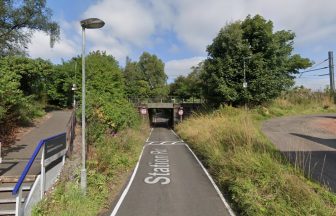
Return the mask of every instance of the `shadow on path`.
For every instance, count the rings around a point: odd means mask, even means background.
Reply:
[[[29,145],[25,144],[19,144],[21,145],[17,145],[10,147],[6,147],[2,149],[2,156],[6,156],[10,153],[17,152],[19,152],[24,149]]]
[[[328,139],[316,137],[302,134],[294,133],[289,133],[292,135],[306,139],[310,141],[324,145],[329,147],[332,148],[336,149],[336,139]]]
[[[282,152],[286,157],[294,166],[304,170],[305,175],[325,185],[331,189],[331,191],[336,192],[336,174],[335,170],[336,158],[336,152],[330,151],[296,151],[298,152],[290,151]]]

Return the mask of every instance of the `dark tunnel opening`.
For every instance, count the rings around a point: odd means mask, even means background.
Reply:
[[[149,120],[151,127],[156,127],[173,128],[174,126],[174,109],[170,108],[151,108],[149,109],[148,110]]]

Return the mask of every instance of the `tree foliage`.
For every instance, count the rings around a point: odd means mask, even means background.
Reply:
[[[126,98],[124,77],[122,71],[114,57],[103,52],[98,51],[96,52],[92,52],[86,57],[87,73],[87,80],[86,84],[87,96],[88,118],[90,122],[100,122],[112,131],[117,131],[133,125],[139,120],[137,114],[132,104],[130,104]]]
[[[0,121],[10,121],[14,122],[18,120],[28,121],[35,116],[38,111],[39,106],[36,106],[36,103],[45,103],[47,95],[46,91],[47,87],[46,79],[53,70],[52,65],[50,62],[40,59],[31,59],[24,57],[13,57],[6,57],[0,58]]]
[[[126,80],[127,89],[127,93],[129,97],[134,98],[162,97],[167,96],[169,91],[167,84],[167,75],[165,74],[163,61],[156,56],[157,55],[152,55],[146,52],[144,52],[140,57],[139,62],[133,62],[129,59],[127,59],[126,64],[124,71],[124,75]]]
[[[297,74],[299,69],[308,68],[311,64],[310,59],[303,58],[298,54],[292,55],[295,33],[285,30],[273,32],[273,22],[267,21],[262,17],[258,15],[253,17],[249,16],[243,21],[238,21],[230,24],[221,29],[216,38],[214,38],[213,43],[207,47],[208,57],[205,61],[204,67],[205,71],[201,75],[203,82],[203,91],[208,101],[215,104],[226,103],[234,104],[238,105],[247,102],[251,104],[260,104],[279,96],[282,91],[290,87],[294,84],[294,75]],[[246,89],[243,88],[243,78],[244,62],[245,60],[246,80],[248,85]]]
[[[203,71],[203,61],[196,66],[192,67],[192,72],[185,77],[184,76],[180,76],[175,79],[173,83],[170,84],[170,94],[171,96],[175,96],[181,99],[188,99],[192,97],[200,98],[202,94],[202,89],[201,87],[202,81],[200,78],[201,74]]]
[[[20,54],[24,53],[25,48],[30,41],[33,31],[38,30],[42,31],[50,35],[50,41],[51,47],[59,38],[60,31],[59,29],[59,25],[55,22],[51,20],[52,13],[50,9],[46,7],[46,0],[21,0],[17,1],[11,0],[0,0],[0,56],[4,56],[10,54]]]

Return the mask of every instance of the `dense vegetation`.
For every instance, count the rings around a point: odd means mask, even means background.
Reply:
[[[185,77],[183,76],[179,76],[175,79],[173,83],[170,84],[170,96],[172,96],[176,97],[180,99],[185,99],[187,100],[191,98],[201,98],[203,94],[202,87],[202,85],[201,74],[204,73],[203,69],[203,63],[202,61],[199,65],[192,67],[192,72]]]
[[[30,59],[25,57],[11,56],[0,58],[0,124],[3,128],[0,133],[3,134],[6,132],[5,128],[9,129],[18,122],[25,123],[29,122],[35,117],[43,114],[43,106],[46,104],[48,96],[47,90],[50,86],[45,81],[48,76],[54,71],[51,62],[40,59]]]
[[[285,93],[279,98],[267,106],[257,108],[247,111],[243,109],[228,107],[223,107],[209,114],[200,114],[186,120],[177,127],[177,131],[192,148],[202,160],[216,181],[223,192],[228,198],[235,210],[241,215],[334,215],[336,208],[336,196],[327,189],[309,180],[297,166],[293,166],[276,150],[271,142],[263,136],[260,130],[260,121],[271,117],[295,114],[327,112],[336,112],[335,107],[330,100],[329,95],[322,93],[315,93],[303,88],[299,88],[292,91]]]
[[[87,166],[88,182],[87,195],[83,194],[78,183],[80,180],[80,167],[71,167],[72,174],[66,177],[59,183],[54,192],[41,202],[33,211],[33,215],[96,215],[110,204],[110,199],[115,197],[123,184],[126,176],[136,162],[144,141],[149,131],[147,122],[140,123],[139,115],[134,107],[127,101],[125,78],[122,70],[115,59],[104,52],[97,51],[89,54],[86,59],[87,73],[87,106],[88,138],[89,149]],[[69,92],[69,88],[74,81],[79,87],[81,69],[80,64],[80,58],[73,58],[73,59],[60,65],[56,66],[57,76],[54,77],[52,92],[53,94],[53,102],[59,105],[70,103],[66,96],[73,97]],[[73,72],[69,77],[69,71]]]
[[[139,62],[134,62],[127,58],[126,65],[124,71],[125,79],[126,77],[127,94],[129,98],[153,98],[164,97],[168,95],[169,89],[167,83],[167,76],[164,70],[164,63],[156,55],[152,55],[146,52],[144,52],[140,57]]]
[[[116,137],[109,134],[104,134],[95,139],[94,146],[89,148],[88,168],[88,181],[87,196],[83,195],[82,191],[78,182],[80,181],[80,166],[76,169],[70,167],[71,176],[65,176],[57,185],[53,193],[46,197],[33,211],[33,215],[49,215],[53,216],[64,215],[93,216],[108,210],[109,206],[118,195],[130,172],[137,161],[144,141],[149,131],[147,122],[142,125],[134,128],[121,131]],[[101,132],[93,130],[93,126],[91,125],[89,131],[89,136],[94,136]],[[101,123],[94,124],[100,128],[106,127]]]
[[[208,102],[215,105],[223,104],[240,105],[248,103],[252,106],[261,104],[272,100],[279,96],[281,92],[294,85],[294,75],[297,74],[299,69],[303,69],[310,66],[311,62],[297,54],[292,55],[295,33],[283,30],[274,32],[272,21],[267,21],[262,17],[257,15],[253,17],[249,16],[244,20],[231,23],[222,28],[211,44],[207,47],[208,57],[201,66],[199,77],[201,85],[200,84],[197,90],[188,87],[189,77],[184,78],[179,76],[171,87],[172,93],[183,97],[187,97],[195,92],[201,92]],[[244,76],[244,69],[246,73],[246,78],[247,88],[243,88]]]

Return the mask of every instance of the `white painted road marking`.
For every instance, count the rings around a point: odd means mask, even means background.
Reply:
[[[187,147],[197,161],[200,165],[203,170],[212,184],[216,191],[219,196],[227,209],[228,210],[230,215],[233,216],[235,216],[235,214],[229,205],[226,201],[224,197],[216,184],[210,175],[201,162],[197,157],[195,154],[188,145],[187,143],[183,144]],[[172,130],[171,130],[177,138],[179,138],[183,143],[184,141]]]
[[[198,162],[207,176],[210,181],[215,189],[217,193],[221,199],[225,206],[229,212],[229,213],[231,216],[235,216],[235,214],[229,205],[226,201],[218,187],[212,178],[203,165],[194,153],[187,144],[184,145],[187,147],[194,157]]]
[[[184,145],[184,142],[182,141],[150,141],[152,142],[147,142],[146,145]]]
[[[166,148],[161,148],[159,149],[157,148],[151,151],[150,150],[150,154],[154,156],[154,163],[149,163],[149,166],[153,169],[153,173],[148,173],[149,176],[144,179],[144,182],[148,184],[153,184],[160,183],[161,185],[165,185],[170,183],[170,167],[169,163],[168,152]]]
[[[148,142],[151,136],[153,129],[152,127],[149,135],[146,141],[147,142]]]
[[[111,214],[111,216],[115,216],[117,213],[121,205],[127,194],[134,179],[136,174],[139,167],[140,161],[143,154],[144,150],[146,146],[145,144],[142,149],[141,153],[138,159],[136,166],[134,170],[127,186],[123,192],[116,205],[113,210]],[[146,141],[147,143],[152,133],[153,129],[152,127],[150,133],[150,134]]]
[[[149,138],[148,138],[143,148],[129,182],[120,197],[111,214],[111,216],[116,216],[120,209],[120,214],[125,212],[125,206],[121,207],[125,200],[125,198],[129,192],[132,185],[134,181],[135,177],[139,171],[140,162],[145,154],[144,152],[146,147],[152,149],[149,153],[154,156],[153,162],[149,162],[149,166],[153,169],[147,173],[147,177],[141,180],[148,184],[159,184],[163,185],[171,183],[171,171],[169,166],[168,149],[169,147],[164,147],[168,145],[174,146],[179,145],[183,145],[188,149],[199,164],[202,169],[211,183],[220,199],[218,205],[219,204],[222,205],[220,201],[221,200],[224,205],[230,216],[236,216],[221,193],[218,187],[202,164],[194,153],[187,144],[182,141],[184,140],[176,141],[152,141],[148,142]],[[155,145],[151,148],[150,145]],[[128,215],[135,215],[133,214],[125,214]],[[171,147],[172,150],[176,148]],[[134,192],[130,192],[131,195]],[[178,136],[174,133],[177,138]]]

